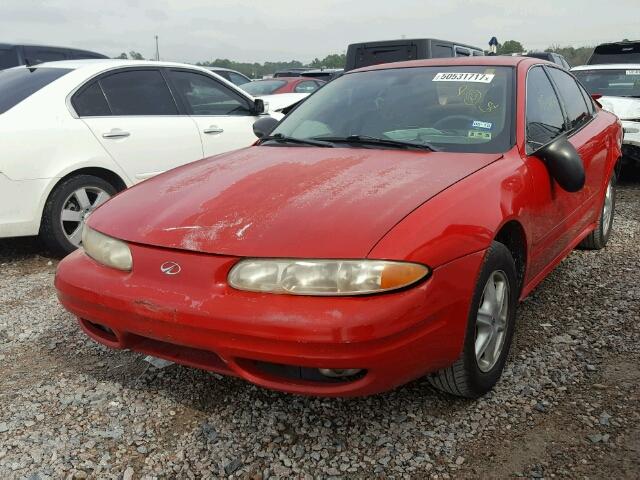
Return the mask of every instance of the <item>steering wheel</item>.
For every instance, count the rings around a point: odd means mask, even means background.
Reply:
[[[465,127],[470,127],[474,119],[471,117],[464,115],[457,114],[455,115],[451,115],[440,119],[433,124],[432,128],[439,130],[442,130],[449,126],[450,129],[455,127],[453,125],[447,125],[450,123],[454,123],[458,125],[464,121],[466,122]]]

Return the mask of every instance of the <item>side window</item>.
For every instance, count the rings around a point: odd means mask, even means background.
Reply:
[[[107,116],[111,115],[111,111],[99,83],[96,81],[90,85],[81,90],[72,97],[72,104],[79,117],[92,116]]]
[[[563,102],[569,121],[569,126],[570,130],[578,128],[586,123],[591,117],[591,115],[584,98],[575,80],[567,73],[556,68],[549,68],[548,70],[553,81],[558,89],[560,97]]]
[[[64,51],[55,49],[48,49],[40,47],[24,47],[23,51],[27,65],[36,65],[42,63],[54,61],[66,60],[67,56]]]
[[[177,115],[178,111],[172,96],[162,75],[159,70],[131,70],[113,74],[101,79],[100,83],[110,106],[113,115],[120,116],[138,115],[143,116],[154,115]]]
[[[455,47],[455,56],[458,57],[466,57],[470,56],[470,53],[469,49],[462,47]]]
[[[527,143],[535,149],[548,143],[560,134],[565,130],[564,117],[558,99],[550,82],[542,67],[534,67],[529,72],[527,77],[526,94],[526,127]]]
[[[233,72],[229,72],[229,77],[230,81],[236,85],[242,85],[246,83],[248,83],[249,80],[243,76],[235,73]]]
[[[433,44],[431,53],[433,58],[448,58],[453,57],[453,48],[449,45],[445,45]]]
[[[178,70],[172,70],[169,74],[172,82],[175,87],[184,100],[191,115],[250,115],[252,114],[245,99],[230,90],[213,79],[201,74]]]
[[[294,91],[297,93],[310,93],[318,89],[318,84],[314,81],[302,81],[295,86]]]

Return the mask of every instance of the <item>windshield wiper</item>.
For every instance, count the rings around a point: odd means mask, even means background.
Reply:
[[[346,137],[334,137],[326,136],[312,138],[315,140],[322,140],[333,143],[345,143],[363,145],[373,145],[406,149],[415,149],[433,151],[438,151],[438,149],[427,143],[415,143],[389,139],[385,139],[363,135],[350,135]]]
[[[278,143],[286,143],[304,145],[321,147],[330,148],[334,146],[331,143],[327,142],[310,139],[302,139],[291,137],[285,136],[277,132],[276,134],[269,136],[264,137],[260,139],[260,145],[261,145],[268,141],[274,141]]]

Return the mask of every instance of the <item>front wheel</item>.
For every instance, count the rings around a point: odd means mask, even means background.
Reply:
[[[476,398],[488,392],[499,380],[508,355],[515,326],[515,317],[518,298],[517,277],[514,259],[505,245],[494,241],[487,251],[474,293],[471,305],[461,357],[451,366],[428,377],[431,384],[440,390],[455,395],[470,398]]]
[[[82,231],[87,217],[93,210],[105,202],[117,192],[113,185],[102,179],[91,175],[79,175],[63,181],[54,188],[47,201],[43,213],[40,231],[40,239],[53,254],[63,256],[72,252],[81,245]]]
[[[607,185],[603,202],[598,218],[596,227],[578,246],[583,249],[594,250],[601,249],[605,247],[610,237],[612,229],[615,211],[616,197],[616,183],[617,179],[615,171],[611,176]]]

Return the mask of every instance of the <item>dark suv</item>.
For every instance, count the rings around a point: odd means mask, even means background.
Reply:
[[[77,59],[102,59],[109,57],[95,52],[70,48],[46,46],[40,45],[28,45],[6,44],[0,43],[0,70],[22,65],[32,66],[41,63],[53,61]]]

